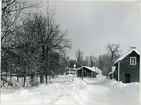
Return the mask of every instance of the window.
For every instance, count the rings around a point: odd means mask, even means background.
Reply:
[[[130,65],[136,65],[136,57],[130,57]]]

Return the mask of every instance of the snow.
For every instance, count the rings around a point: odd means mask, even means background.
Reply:
[[[54,79],[54,81],[58,80],[58,82],[54,82],[46,85],[44,84],[37,87],[26,89],[22,88],[18,90],[10,89],[2,89],[1,92],[1,104],[4,105],[32,105],[30,104],[39,105],[139,105],[139,83],[135,83],[125,84],[121,82],[118,82],[114,80],[110,80],[105,77],[101,75],[98,75],[97,78],[86,78],[83,80],[79,78],[72,76],[60,76],[56,79]]]
[[[78,70],[84,67],[92,71],[97,71],[92,68],[87,66],[82,66],[82,67],[78,69]]]
[[[92,68],[99,74],[97,75],[102,75],[102,71],[98,68],[94,66]]]
[[[112,66],[112,71],[107,74],[113,74],[116,69],[115,66]]]

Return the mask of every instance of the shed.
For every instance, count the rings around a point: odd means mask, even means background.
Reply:
[[[113,66],[116,68],[110,73],[113,75],[113,79],[114,78],[118,81],[122,81],[123,83],[138,82],[139,82],[140,66],[140,54],[137,50],[136,48],[131,48],[131,50],[122,56],[117,59]]]
[[[95,78],[96,76],[100,71],[98,70],[101,70],[95,67],[91,67],[93,68],[86,66],[82,66],[82,67],[77,69],[77,77],[83,77],[81,76],[86,77],[88,77]],[[98,73],[98,71],[99,71],[99,72]]]

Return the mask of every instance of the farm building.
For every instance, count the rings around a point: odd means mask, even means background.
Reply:
[[[101,72],[101,70],[96,67],[92,67],[92,68],[87,66],[83,66],[80,68],[78,68],[77,73],[77,77],[83,77],[81,76],[86,77],[88,77],[95,78],[97,74],[100,74]]]
[[[76,75],[76,70],[78,69],[74,68],[67,68],[65,73],[66,75],[73,74],[71,75]]]
[[[140,66],[140,55],[136,48],[135,47],[131,47],[131,50],[124,55],[117,59],[118,60],[114,63],[113,67],[114,65],[115,69],[112,74],[115,79],[119,81],[122,81],[123,83],[138,82],[139,82]]]

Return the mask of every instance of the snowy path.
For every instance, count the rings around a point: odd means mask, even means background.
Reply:
[[[62,82],[58,83],[54,83],[46,85],[40,85],[38,88],[28,89],[29,90],[25,89],[18,90],[15,92],[10,92],[6,90],[4,92],[2,89],[1,100],[1,104],[4,105],[32,105],[30,104],[39,105],[138,105],[139,99],[138,93],[139,87],[140,86],[136,83],[130,85],[126,85],[126,86],[122,84],[107,80],[103,80],[99,82],[97,81],[94,82],[96,83],[87,83],[82,80],[78,78],[75,78],[74,81],[72,81],[72,77],[61,77],[57,79],[61,81]]]

